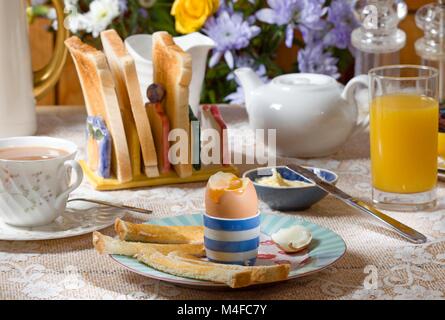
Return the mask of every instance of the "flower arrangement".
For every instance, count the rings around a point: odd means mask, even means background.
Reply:
[[[285,72],[276,62],[278,49],[284,45],[286,48],[299,47],[295,65],[292,71],[326,74],[338,78],[351,66],[353,60],[350,42],[350,34],[357,24],[352,11],[351,0],[169,0],[64,0],[68,16],[65,26],[73,33],[94,44],[99,45],[98,38],[100,32],[108,28],[115,28],[123,38],[136,33],[152,33],[158,30],[165,30],[175,35],[200,32],[215,40],[216,46],[209,59],[209,64],[202,101],[213,103],[223,102],[240,103],[244,102],[244,95],[233,73],[234,68],[247,66],[253,68],[264,81]],[[54,20],[54,14],[47,5],[47,0],[33,0],[29,13],[30,18],[42,15]],[[52,28],[57,28],[56,22]]]

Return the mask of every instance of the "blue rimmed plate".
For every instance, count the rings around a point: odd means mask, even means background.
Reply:
[[[330,266],[342,258],[346,251],[346,246],[344,241],[339,235],[328,229],[293,216],[276,215],[263,213],[261,216],[261,241],[258,258],[256,265],[266,265],[286,263],[291,263],[291,270],[289,275],[289,279],[293,279],[309,275],[322,270]],[[212,288],[230,288],[225,285],[211,282],[180,277],[168,274],[151,268],[130,257],[115,255],[111,255],[112,259],[124,267],[138,274],[159,280],[183,286],[191,287]],[[280,250],[270,239],[270,235],[282,228],[291,226],[296,224],[301,225],[309,229],[313,235],[313,239],[309,248],[301,253],[289,255]],[[150,224],[169,226],[203,225],[203,218],[202,214],[193,214],[149,220]]]

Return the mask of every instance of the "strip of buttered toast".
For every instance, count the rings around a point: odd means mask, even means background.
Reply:
[[[203,244],[158,244],[135,242],[129,242],[116,239],[104,235],[99,232],[93,232],[93,244],[96,250],[101,254],[114,254],[130,256],[134,256],[141,250],[145,248],[150,248],[155,249],[165,255],[178,250],[183,253],[195,257],[201,257],[205,255],[205,252]]]
[[[248,270],[252,272],[251,279],[253,283],[267,283],[283,281],[287,279],[290,271],[290,264],[286,264],[263,266],[247,266],[233,265],[227,264],[224,268],[235,270]],[[220,266],[220,264],[210,262],[201,260],[200,256],[188,252],[184,250],[173,250],[167,254],[176,258],[186,262],[192,262],[196,264],[205,265],[211,265]]]
[[[204,249],[203,245],[183,244],[173,245],[140,243],[123,241],[106,236],[98,232],[93,232],[93,244],[96,250],[101,254],[117,254],[135,257],[141,262],[151,267],[164,272],[179,276],[224,283],[233,288],[243,287],[254,284],[273,282],[287,279],[289,273],[290,265],[279,265],[250,267],[231,265],[213,263],[199,259],[204,256]]]
[[[134,243],[114,239],[97,232],[93,232],[93,244],[96,250],[101,254],[115,254],[135,257],[141,262],[155,269],[178,276],[224,283],[233,288],[244,287],[250,285],[252,272],[249,270],[228,269],[223,265],[200,265],[193,262],[185,262],[175,258],[174,256],[169,256],[169,254],[178,250],[189,255],[202,255],[204,251],[203,245],[167,245],[139,243]]]
[[[191,55],[185,52],[175,44],[171,35],[166,32],[157,32],[153,34],[153,61],[154,83],[162,85],[166,91],[165,106],[165,111],[170,121],[171,130],[179,129],[188,135],[190,131],[189,112],[189,87],[192,76],[192,60]],[[179,177],[184,178],[192,175],[192,167],[190,151],[190,141],[188,141],[188,154],[184,155],[179,151],[178,159],[179,164],[175,164],[174,168]]]
[[[121,240],[132,241],[167,244],[196,244],[203,243],[204,239],[204,228],[201,226],[164,226],[144,224],[136,224],[124,221],[120,219],[116,219],[115,226],[115,230]]]
[[[121,182],[127,182],[132,180],[132,169],[128,146],[122,116],[116,94],[114,82],[104,54],[100,51],[84,43],[77,37],[73,36],[65,41],[65,44],[69,50],[73,58],[77,70],[86,104],[88,115],[93,116],[99,116],[103,118],[112,137],[113,151],[113,158],[115,161],[113,165],[117,179]]]
[[[115,30],[112,29],[101,32],[100,35],[105,54],[113,76],[116,86],[118,99],[121,105],[121,109],[127,110],[132,113],[131,125],[136,125],[137,132],[141,148],[144,167],[144,172],[147,177],[158,177],[159,175],[156,151],[151,128],[149,120],[147,116],[141,93],[134,60],[128,53],[122,40]]]
[[[177,276],[201,280],[211,281],[225,284],[233,288],[239,288],[248,286],[252,284],[252,280],[251,278],[252,272],[249,270],[241,270],[225,268],[225,265],[197,264],[190,262],[185,262],[168,255],[165,255],[154,249],[146,248],[140,251],[134,256],[137,260],[155,269]]]

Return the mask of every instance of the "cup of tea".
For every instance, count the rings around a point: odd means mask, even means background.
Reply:
[[[82,181],[83,175],[80,165],[74,160],[78,149],[74,143],[61,139],[46,137],[17,137],[0,139],[0,220],[10,225],[21,227],[36,227],[51,223],[65,211],[68,197],[71,192],[78,188]],[[73,170],[75,174],[74,182],[71,183],[71,176]]]

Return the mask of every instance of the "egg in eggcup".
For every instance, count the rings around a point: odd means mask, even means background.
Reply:
[[[210,261],[219,263],[245,265],[254,265],[257,257],[260,240],[260,227],[261,221],[258,209],[258,198],[252,182],[247,178],[239,178],[233,174],[220,172],[210,177],[206,190],[205,201],[206,212],[204,215],[204,244],[207,256]]]

